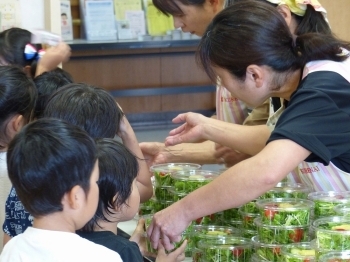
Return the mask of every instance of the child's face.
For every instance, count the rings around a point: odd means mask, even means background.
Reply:
[[[85,212],[84,217],[86,220],[84,224],[88,222],[94,215],[96,211],[98,203],[99,195],[99,188],[97,183],[99,178],[99,174],[98,161],[96,161],[96,162],[93,169],[90,180],[90,189],[86,197],[86,207],[84,211]]]
[[[126,221],[130,220],[135,216],[138,211],[140,202],[140,196],[139,191],[137,185],[136,179],[135,178],[132,184],[132,191],[129,198],[128,198],[126,202],[122,207],[121,211],[122,221]]]

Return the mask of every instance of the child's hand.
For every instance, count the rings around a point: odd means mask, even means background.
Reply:
[[[42,58],[39,59],[36,72],[36,76],[48,71],[54,70],[60,63],[65,62],[69,60],[71,53],[71,51],[70,46],[63,42],[60,42],[57,46],[53,46],[47,49],[45,53]]]
[[[120,122],[118,134],[117,135],[122,139],[127,137],[131,135],[136,137],[132,128],[128,120],[124,114]]]
[[[140,241],[142,241],[145,233],[145,222],[144,218],[140,218],[136,227],[134,231],[129,240],[135,242],[140,246]]]
[[[161,242],[159,242],[158,247],[158,254],[156,260],[156,262],[179,262],[184,260],[185,258],[185,254],[184,252],[187,244],[187,240],[185,240],[180,247],[179,247],[170,253],[166,254],[165,250]]]

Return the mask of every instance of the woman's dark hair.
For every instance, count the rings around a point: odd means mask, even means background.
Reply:
[[[298,36],[295,42],[284,19],[275,8],[270,5],[260,1],[241,1],[226,8],[216,16],[208,27],[206,32],[200,42],[197,54],[197,58],[210,78],[215,82],[216,76],[212,67],[217,66],[228,70],[232,75],[241,80],[245,80],[246,69],[250,64],[262,65],[266,65],[278,72],[292,72],[303,67],[307,62],[315,60],[323,60],[344,61],[348,56],[341,56],[342,48],[348,49],[350,44],[343,41],[337,40],[334,36],[314,33],[310,33]]]
[[[7,133],[7,125],[10,118],[17,114],[22,115],[24,119],[25,123],[30,122],[36,101],[37,97],[37,92],[33,81],[27,77],[23,70],[16,66],[0,66],[0,149],[4,149],[12,138]]]
[[[86,131],[94,138],[113,138],[119,130],[119,124],[124,114],[117,105],[113,97],[104,89],[82,83],[73,83],[60,88],[52,94],[48,101],[44,110],[43,117],[50,117],[63,119],[82,128]]]
[[[124,145],[113,139],[104,138],[106,139],[97,139],[96,141],[98,152],[98,159],[100,176],[99,177],[99,201],[97,210],[94,217],[80,230],[84,231],[91,232],[98,225],[98,220],[110,222],[106,217],[105,214],[114,214],[113,210],[117,207],[120,207],[125,204],[132,191],[132,184],[137,175],[139,170],[139,166],[136,158]]]
[[[62,203],[62,199],[65,193],[69,192],[73,187],[77,185],[81,186],[86,194],[89,192],[91,175],[97,158],[97,151],[95,143],[91,137],[84,131],[79,128],[64,121],[56,119],[40,119],[29,124],[20,131],[9,144],[7,155],[7,162],[9,177],[23,205],[27,211],[35,217],[39,217],[63,210]]]
[[[164,14],[168,16],[169,15],[183,15],[183,12],[176,2],[172,0],[171,1],[167,0],[153,0],[153,2],[154,6]],[[184,5],[189,5],[202,6],[205,2],[207,0],[180,0],[178,1]]]
[[[0,33],[0,64],[9,65],[17,65],[22,67],[29,66],[31,67],[31,73],[34,78],[37,64],[36,56],[31,59],[26,59],[24,54],[25,46],[31,42],[31,33],[27,30],[19,28],[10,28]],[[42,47],[39,45],[31,44],[39,50]]]
[[[73,83],[73,79],[69,73],[60,68],[55,69],[44,73],[34,78],[34,82],[38,92],[38,97],[37,102],[35,107],[34,116],[36,118],[40,118],[42,115],[47,102],[51,94],[59,88],[65,85]]]

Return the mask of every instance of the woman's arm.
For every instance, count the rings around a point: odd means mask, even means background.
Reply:
[[[164,145],[171,146],[182,143],[194,143],[209,140],[214,142],[231,148],[243,153],[250,155],[255,155],[263,149],[271,133],[270,129],[266,125],[252,126],[244,126],[225,122],[206,117],[202,115],[194,113],[187,113],[179,115],[173,119],[174,123],[186,122],[179,127],[172,130],[167,138]]]
[[[186,197],[154,215],[153,220],[147,231],[155,248],[157,246],[160,237],[166,249],[172,249],[171,242],[176,242],[179,238],[184,229],[188,226],[190,222],[200,217],[227,209],[239,206],[256,198],[273,187],[310,154],[311,152],[290,140],[285,139],[271,142],[257,155],[241,162],[226,171],[207,185],[191,193]]]

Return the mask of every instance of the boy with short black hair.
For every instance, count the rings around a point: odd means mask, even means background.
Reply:
[[[109,249],[86,240],[75,234],[76,230],[84,226],[93,216],[97,208],[99,189],[97,184],[99,176],[96,145],[92,138],[83,130],[64,121],[56,119],[41,119],[24,127],[21,132],[16,135],[9,145],[7,153],[7,165],[10,179],[18,195],[24,206],[34,217],[33,227],[29,227],[26,231],[10,240],[6,245],[0,257],[0,262],[9,261],[13,262],[22,261],[25,257],[27,261],[91,261],[95,262],[101,259],[112,261],[122,261],[118,253],[114,252]]]

